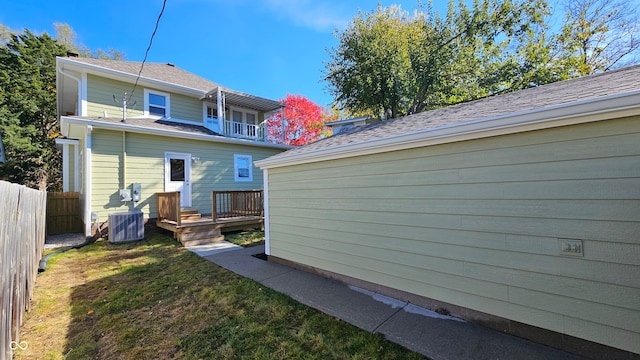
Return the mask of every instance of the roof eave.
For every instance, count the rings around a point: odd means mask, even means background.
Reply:
[[[230,138],[222,136],[198,134],[181,131],[158,129],[124,123],[112,123],[97,121],[96,120],[62,116],[60,119],[61,125],[69,126],[73,124],[82,125],[89,125],[96,129],[101,129],[145,134],[150,135],[163,136],[193,140],[198,140],[251,146],[281,149],[292,149],[294,146],[261,142],[251,140]]]
[[[273,100],[265,98],[252,95],[220,86],[213,89],[205,94],[203,98],[210,98],[212,99],[217,98],[218,90],[219,90],[223,93],[232,95],[237,98],[244,99],[239,101],[238,105],[250,107],[260,111],[267,112],[277,110],[286,106],[286,105],[280,102]],[[233,104],[233,100],[230,100],[232,104]]]
[[[136,81],[137,75],[122,71],[115,70],[92,64],[85,63],[77,61],[64,57],[57,57],[58,62],[68,66],[88,70],[87,72],[94,74],[107,74],[112,78],[128,82]],[[139,82],[149,84],[157,87],[161,89],[169,89],[182,94],[193,96],[197,96],[202,99],[206,93],[206,91],[155,79],[141,76]]]
[[[543,129],[591,122],[623,117],[640,115],[640,91],[635,91],[558,105],[550,107],[509,114],[407,133],[314,150],[309,152],[282,154],[255,162],[261,169],[266,169],[373,154],[390,151],[402,150],[419,147],[435,145]]]

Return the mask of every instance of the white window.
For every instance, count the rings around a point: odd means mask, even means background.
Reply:
[[[207,117],[210,118],[218,118],[218,114],[217,107],[215,106],[211,106],[207,105],[206,107]]]
[[[252,163],[252,155],[244,155],[234,154],[234,177],[236,182],[249,182],[253,180],[252,173],[253,164]]]
[[[159,92],[159,91],[144,89],[144,99],[145,103],[144,106],[145,116],[157,116],[165,118],[170,118],[170,95],[167,93]]]
[[[258,113],[243,109],[232,108],[231,110],[232,130],[234,135],[239,135],[243,137],[248,137],[252,138],[257,136],[257,130],[258,126],[257,121]]]

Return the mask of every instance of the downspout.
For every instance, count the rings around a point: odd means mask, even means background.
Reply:
[[[126,149],[126,131],[122,131],[122,162],[121,160],[122,168],[122,184],[121,189],[126,189],[127,180],[126,163],[127,154]],[[131,212],[134,209],[130,209]]]
[[[268,173],[268,169],[263,169],[263,207],[264,221],[265,243],[265,255],[271,255],[270,246],[270,233],[269,210],[269,198]]]
[[[85,143],[84,156],[84,185],[86,192],[84,195],[85,197],[84,220],[85,228],[85,236],[90,238],[91,234],[91,200],[92,194],[91,177],[91,173],[92,169],[91,166],[92,138],[92,125],[88,125],[86,129]]]

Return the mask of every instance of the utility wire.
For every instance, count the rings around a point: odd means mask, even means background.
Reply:
[[[165,9],[166,3],[167,0],[164,0],[163,3],[162,8],[158,17],[156,21],[155,27],[151,36],[148,47],[147,47],[144,58],[141,64],[141,66],[129,98],[127,101],[132,97],[137,86],[139,79],[141,76],[142,71],[150,50],[156,33],[162,16]]]

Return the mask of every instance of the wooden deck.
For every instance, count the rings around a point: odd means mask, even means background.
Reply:
[[[264,228],[264,219],[262,209],[262,191],[213,191],[212,196],[212,209],[217,209],[216,213],[208,216],[200,214],[197,210],[184,210],[179,207],[180,192],[173,192],[157,193],[158,201],[158,218],[156,226],[173,232],[176,239],[186,246],[219,242],[224,240],[223,233],[252,228]]]

